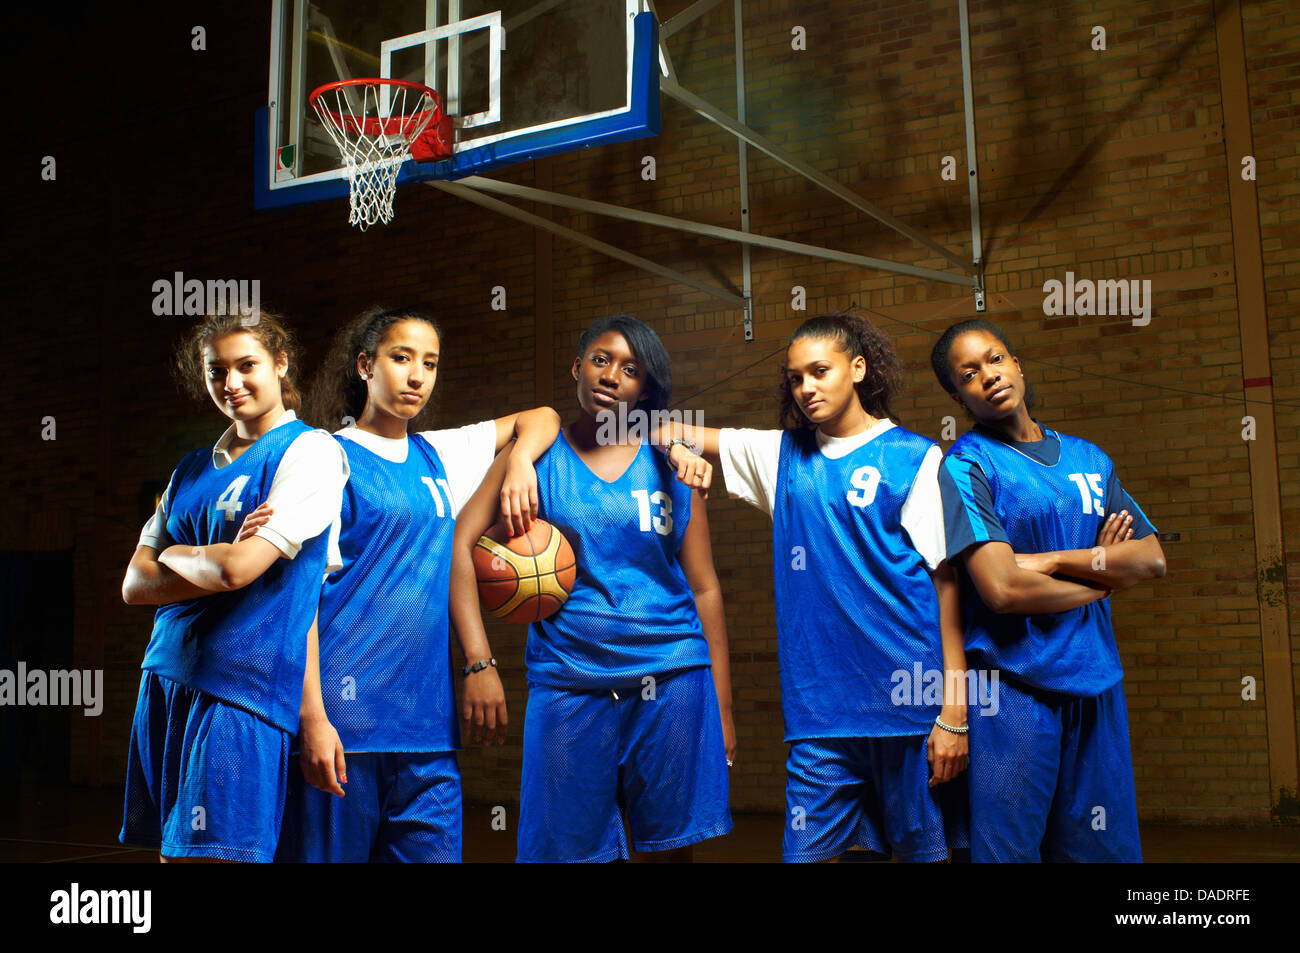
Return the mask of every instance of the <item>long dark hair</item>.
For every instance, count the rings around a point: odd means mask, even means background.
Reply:
[[[302,405],[302,396],[293,380],[299,359],[299,347],[295,336],[283,318],[260,308],[255,317],[236,313],[212,313],[188,331],[176,346],[173,361],[173,371],[178,385],[185,394],[199,401],[206,401],[210,397],[205,383],[207,372],[202,351],[214,340],[236,333],[249,333],[268,351],[275,362],[283,355],[288,367],[285,377],[280,380],[282,404],[286,409],[297,411]]]
[[[618,332],[625,338],[638,363],[645,373],[645,399],[636,406],[647,413],[668,410],[672,395],[671,359],[658,334],[649,326],[637,318],[624,312],[596,319],[580,336],[578,348],[579,361],[584,359],[591,344],[602,335],[610,331]]]
[[[374,362],[381,342],[391,327],[404,320],[422,321],[434,329],[441,347],[442,333],[437,321],[430,315],[417,309],[375,307],[359,315],[336,334],[321,368],[308,389],[306,415],[311,423],[329,430],[343,426],[344,418],[361,419],[368,397],[368,388],[357,369],[357,356],[364,353],[370,362]],[[430,411],[431,399],[411,423],[413,429],[425,429],[419,425]]]
[[[902,368],[892,342],[885,334],[861,316],[845,312],[838,312],[808,319],[791,335],[786,351],[798,340],[805,338],[832,339],[840,350],[846,352],[850,361],[860,355],[866,359],[866,375],[855,386],[858,398],[865,411],[873,417],[898,421],[889,405],[903,387]],[[782,428],[815,427],[803,414],[796,403],[787,379],[786,359],[784,355],[781,360],[779,398],[780,404],[779,418]]]

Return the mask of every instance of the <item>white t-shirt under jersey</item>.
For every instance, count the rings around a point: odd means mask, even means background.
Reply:
[[[437,453],[447,474],[447,485],[451,490],[451,515],[454,520],[482,482],[497,455],[497,420],[483,420],[478,423],[445,430],[422,430],[410,436],[424,439]],[[407,452],[411,450],[406,437],[381,437],[366,430],[358,430],[353,426],[344,426],[343,430],[335,430],[335,434],[356,443],[394,463],[406,463]],[[338,514],[334,514],[334,532],[330,534],[330,564],[342,566],[342,559],[335,559],[338,537]]]
[[[434,448],[444,468],[450,493],[451,516],[455,518],[477,489],[494,461],[496,452],[496,424],[492,419],[458,428],[418,432],[410,436],[424,440]],[[374,453],[394,463],[404,463],[410,448],[406,438],[388,438],[351,427],[337,431],[336,435],[357,443]],[[331,538],[330,564],[341,566],[341,558],[337,553],[337,540],[340,526],[337,512]]]
[[[719,453],[728,494],[754,505],[772,517],[776,497],[782,430],[723,428],[719,433]],[[935,445],[926,453],[901,512],[901,521],[913,547],[933,571],[945,557],[945,540],[942,504],[937,477],[942,451]],[[820,452],[830,459],[841,458],[896,426],[892,421],[883,420],[862,433],[843,438],[827,437],[819,429],[816,436]]]
[[[349,472],[346,454],[326,432],[313,430],[302,434],[285,450],[272,482],[266,501],[275,512],[255,534],[271,543],[288,559],[295,558],[304,542],[318,535],[322,526],[331,526],[329,553],[337,552],[336,525],[342,490]],[[143,528],[138,545],[151,547],[160,553],[174,542],[165,530],[172,489],[170,481],[155,512]],[[212,462],[217,470],[233,463],[228,449],[235,436],[235,425],[231,425],[213,447]],[[286,410],[271,429],[298,419],[294,411]],[[331,572],[342,566],[331,554],[326,571]]]
[[[423,439],[435,449],[443,465],[451,492],[452,517],[456,516],[479,486],[495,458],[496,425],[493,419],[457,428],[416,432],[410,436]],[[405,462],[409,447],[406,438],[387,438],[352,427],[337,430],[336,435],[353,441],[382,457],[395,463]]]

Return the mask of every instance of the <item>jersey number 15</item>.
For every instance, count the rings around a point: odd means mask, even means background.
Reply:
[[[1084,514],[1093,513],[1104,516],[1104,505],[1103,500],[1105,492],[1101,482],[1101,475],[1096,473],[1070,473],[1067,477],[1076,484],[1081,496],[1083,510]]]

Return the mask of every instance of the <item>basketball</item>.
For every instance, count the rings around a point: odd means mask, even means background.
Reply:
[[[564,604],[573,588],[576,574],[576,561],[573,550],[566,538],[551,523],[538,519],[532,521],[529,531],[521,536],[509,537],[501,524],[494,525],[475,545],[473,557],[481,605],[498,618],[512,623],[530,623],[551,616]]]

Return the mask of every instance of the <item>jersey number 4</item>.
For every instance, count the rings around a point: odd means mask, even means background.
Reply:
[[[1067,477],[1076,484],[1081,496],[1083,510],[1084,514],[1093,513],[1104,516],[1104,505],[1103,500],[1105,492],[1101,482],[1101,475],[1096,473],[1072,473]]]
[[[671,515],[672,509],[672,502],[670,497],[661,490],[650,493],[646,490],[635,490],[630,493],[637,500],[639,516],[639,530],[647,532],[652,529],[660,535],[669,535],[672,531],[673,523]],[[652,515],[652,505],[659,507],[659,513]]]
[[[243,489],[249,479],[249,474],[238,477],[224,490],[215,503],[215,508],[224,513],[225,522],[233,522],[242,508],[242,504],[239,499]]]

